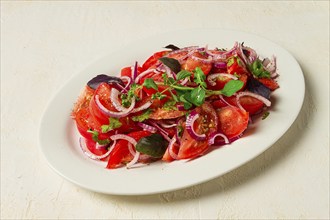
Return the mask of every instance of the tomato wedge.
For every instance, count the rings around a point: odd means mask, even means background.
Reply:
[[[279,88],[279,86],[277,82],[273,79],[269,78],[261,78],[257,80],[261,81],[260,82],[271,90],[273,91],[278,88]]]
[[[203,55],[199,52],[195,52],[192,56],[191,55],[183,65],[183,69],[184,69],[191,72],[195,70],[197,68],[195,67],[200,67],[201,69],[204,73],[206,75],[209,73],[212,68],[212,63],[207,61],[207,59],[208,59],[206,55]]]
[[[168,53],[170,52],[168,51],[160,51],[155,53],[151,56],[143,63],[142,67],[142,71],[144,71],[155,65],[158,61],[158,59],[164,56]]]
[[[217,113],[219,121],[219,130],[223,132],[229,139],[237,136],[243,133],[243,131],[247,128],[249,120],[249,113],[242,110],[236,107],[232,106],[227,106],[217,110]]]
[[[201,155],[209,148],[208,139],[209,135],[217,131],[218,127],[218,118],[217,114],[215,110],[211,104],[206,102],[200,106],[196,108],[197,113],[199,114],[199,118],[195,122],[193,126],[195,131],[199,134],[206,134],[206,140],[198,141],[191,136],[187,130],[185,125],[183,126],[184,128],[183,134],[181,140],[181,145],[178,154],[178,159],[191,159]]]
[[[131,161],[133,159],[133,155],[130,152],[128,146],[128,141],[124,140],[118,140],[114,148],[111,152],[109,156],[109,159],[107,164],[107,168],[110,169],[116,168]],[[133,138],[137,141],[138,141],[143,137],[145,137],[151,135],[151,133],[147,131],[136,131],[129,134],[127,135]]]

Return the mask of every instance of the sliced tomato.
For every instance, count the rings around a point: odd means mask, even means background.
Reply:
[[[170,162],[175,160],[171,155],[169,152],[169,147],[165,152],[162,158],[162,160],[166,162]],[[173,152],[173,153],[177,155],[179,151],[179,145],[175,143],[173,147],[172,146]]]
[[[245,65],[241,59],[236,55],[232,56],[233,57],[228,58],[227,65],[227,72],[234,75],[235,74],[240,75],[244,74],[248,74],[248,71]]]
[[[142,67],[142,71],[144,71],[155,65],[158,61],[158,59],[164,56],[168,53],[170,52],[168,51],[160,51],[155,53],[151,56],[143,63]]]
[[[126,76],[131,77],[132,70],[131,67],[125,67],[121,69],[121,76]]]
[[[247,128],[249,119],[249,113],[242,110],[236,107],[232,106],[227,106],[217,110],[217,113],[219,121],[219,127],[222,132],[229,138],[235,137],[243,133],[243,131]]]
[[[110,98],[111,92],[111,88],[112,88],[109,84],[105,83],[101,83],[97,89],[96,90],[93,97],[90,102],[89,109],[90,112],[95,121],[101,126],[102,125],[108,125],[109,123],[109,116],[102,112],[98,107],[95,100],[95,96],[99,94],[99,99],[102,105],[104,105],[108,110],[112,111],[117,112],[117,111],[111,102]],[[138,129],[138,128],[134,122],[135,121],[132,121],[131,117],[128,116],[126,117],[119,118],[119,120],[122,124],[120,128],[115,129],[120,132],[130,132]],[[100,126],[99,129],[95,129],[100,131]]]
[[[157,120],[166,119],[173,119],[178,118],[182,116],[187,112],[185,111],[173,110],[162,108],[158,108],[149,115],[150,120],[151,119]]]
[[[206,102],[200,106],[195,109],[199,115],[193,126],[195,130],[198,134],[206,134],[206,140],[202,141],[198,141],[191,136],[187,130],[185,125],[181,140],[181,144],[178,155],[178,159],[189,159],[194,158],[203,154],[209,147],[207,139],[209,135],[217,131],[218,127],[218,118],[217,114],[215,110],[210,103]]]
[[[85,139],[85,142],[87,147],[90,152],[96,155],[100,156],[105,154],[106,152],[107,154],[108,149],[106,148],[101,147],[97,147],[96,141],[95,143],[93,140]],[[104,161],[108,160],[107,159],[107,156],[106,158],[101,159]]]
[[[261,109],[263,108],[264,104],[263,102],[253,97],[249,96],[243,96],[241,97],[240,98],[240,103],[243,108],[251,115],[253,115],[260,112]],[[234,106],[238,107],[236,96],[232,96],[230,97],[224,97],[225,100],[230,104]]]
[[[107,163],[107,168],[110,169],[116,168],[131,161],[133,159],[133,155],[130,152],[128,146],[128,141],[124,140],[118,140],[114,148],[111,152],[109,156],[108,165]],[[127,135],[133,138],[137,141],[138,141],[143,137],[145,137],[151,135],[151,133],[147,131],[136,131],[129,134]]]
[[[207,61],[207,56],[202,54],[199,52],[195,52],[192,56],[188,57],[187,61],[184,63],[182,68],[186,70],[191,72],[195,70],[197,68],[195,67],[200,67],[201,69],[204,73],[206,75],[211,71],[212,67],[212,63]]]
[[[279,86],[277,82],[273,79],[269,78],[259,78],[258,80],[264,85],[269,88],[269,89],[273,91],[278,88],[279,88]]]

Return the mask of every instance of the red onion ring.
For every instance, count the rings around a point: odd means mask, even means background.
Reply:
[[[211,86],[215,86],[216,84],[214,79],[218,78],[219,77],[225,77],[235,80],[239,79],[237,77],[231,74],[227,73],[212,73],[214,74],[210,74],[207,76],[207,80]]]
[[[193,126],[195,121],[199,116],[199,114],[195,111],[193,110],[188,116],[186,122],[186,128],[191,137],[198,141],[204,140],[206,139],[206,135],[204,134],[199,134],[195,131]]]
[[[105,154],[101,155],[96,155],[89,151],[87,146],[86,143],[86,139],[82,137],[80,137],[79,140],[79,145],[84,154],[91,159],[96,160],[100,160],[107,157],[108,156],[109,156],[114,147],[116,143],[116,141],[115,140],[109,149]]]
[[[125,110],[126,111],[117,112],[111,111],[106,108],[100,101],[99,99],[99,95],[95,95],[95,101],[97,106],[100,110],[101,111],[108,116],[118,118],[124,117],[128,115],[133,109],[135,105],[135,97],[133,97],[131,103],[130,107]]]
[[[139,83],[139,80],[143,77],[150,73],[155,72],[155,69],[148,69],[138,75],[135,79],[134,81],[135,83]]]
[[[190,57],[194,60],[199,61],[202,63],[208,64],[212,62],[213,60],[211,56],[207,56],[209,57],[207,59],[198,57],[193,55]]]
[[[220,100],[222,101],[229,106],[233,106],[225,100],[222,95],[219,95]]]
[[[110,139],[115,140],[113,141],[121,139],[125,140],[129,142],[135,146],[137,143],[137,141],[133,138],[127,135],[123,134],[117,134],[110,136]]]
[[[175,152],[174,154],[173,148],[176,143],[176,136],[173,136],[173,137],[169,143],[168,148],[169,155],[174,159],[176,159],[174,160],[178,159],[178,156]]]
[[[127,83],[124,88],[123,88],[121,92],[125,91],[126,93],[129,87],[132,83],[132,78],[127,76],[122,76],[119,78],[123,81],[127,81]]]
[[[209,145],[213,145],[215,141],[215,138],[219,136],[220,136],[224,139],[224,143],[227,144],[229,144],[229,140],[226,135],[225,135],[222,133],[215,133],[209,138],[208,143]]]
[[[138,162],[140,156],[140,152],[135,152],[135,154],[133,158],[126,166],[128,169],[132,167],[132,166]]]
[[[112,87],[111,92],[110,99],[114,107],[120,112],[127,111],[127,108],[123,107],[119,101],[118,94],[119,96],[119,91],[117,89],[113,88]]]
[[[132,110],[130,113],[135,113],[143,110],[148,108],[152,105],[152,101],[149,101],[147,102],[141,106]]]

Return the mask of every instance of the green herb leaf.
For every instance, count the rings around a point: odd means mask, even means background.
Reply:
[[[221,91],[222,94],[228,97],[232,96],[235,93],[243,87],[244,83],[242,81],[238,80],[230,80],[230,81],[226,83],[224,87]]]
[[[165,103],[164,104],[162,108],[162,109],[169,110],[177,110],[177,109],[176,105],[177,101],[173,99],[170,99]]]
[[[206,88],[206,84],[205,81],[206,77],[204,73],[201,69],[200,67],[196,67],[194,76],[194,82],[196,82],[196,83],[204,88]]]
[[[271,113],[267,111],[267,112],[264,113],[262,117],[262,120],[266,119],[269,115]]]
[[[178,60],[171,58],[165,57],[159,58],[159,60],[165,65],[171,69],[174,73],[178,73],[181,69],[181,65]]]
[[[200,87],[197,87],[191,91],[190,94],[190,100],[194,105],[199,106],[203,104],[205,100],[205,90]]]
[[[106,145],[110,143],[110,140],[108,139],[101,140],[98,138],[99,134],[98,132],[90,129],[88,130],[87,131],[87,132],[92,133],[92,139],[96,142],[101,145]]]
[[[138,122],[144,122],[142,121],[147,120],[152,112],[151,109],[147,109],[145,112],[140,115],[134,116],[132,118],[133,121]]]
[[[102,125],[101,128],[102,133],[106,133],[117,128],[121,127],[122,125],[122,123],[118,120],[120,119],[115,118],[111,118],[110,116],[109,120],[109,124],[107,125]]]
[[[127,108],[128,107],[131,105],[131,101],[134,96],[137,99],[135,100],[139,100],[139,97],[135,95],[135,91],[142,88],[142,86],[135,83],[134,82],[131,86],[130,90],[126,93],[128,94],[121,94],[121,97],[122,105]]]
[[[270,78],[270,73],[264,69],[262,62],[260,59],[255,60],[252,64],[252,65],[249,66],[249,68],[253,75],[257,77],[258,78]]]
[[[152,94],[151,98],[154,99],[159,99],[160,100],[166,97],[167,97],[167,96],[159,92],[155,92],[157,93]]]
[[[146,78],[144,81],[143,86],[144,86],[149,89],[152,88],[156,90],[158,90],[158,86],[157,85],[152,78]]]
[[[137,143],[135,147],[138,152],[148,155],[155,158],[161,158],[164,154],[167,148],[168,144],[168,142],[159,134],[151,134],[150,136],[144,137],[140,139]]]
[[[190,72],[185,70],[181,70],[181,71],[177,73],[176,77],[177,81],[184,79],[191,76],[193,74]]]

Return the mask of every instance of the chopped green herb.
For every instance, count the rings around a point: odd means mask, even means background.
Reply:
[[[110,116],[109,120],[109,124],[107,125],[102,125],[101,128],[102,133],[106,133],[117,128],[121,127],[122,125],[122,123],[118,120],[120,119],[115,118],[111,118]]]
[[[269,115],[270,113],[268,110],[266,113],[265,111],[262,117],[262,120],[266,119]]]
[[[110,143],[110,140],[108,139],[101,140],[98,138],[99,134],[99,132],[98,132],[90,129],[86,131],[92,134],[92,137],[93,141],[94,141],[101,145],[106,145]]]
[[[181,71],[177,73],[176,78],[177,80],[181,80],[191,76],[193,74],[190,72],[185,70],[181,70]]]
[[[202,71],[200,67],[196,67],[194,76],[194,82],[196,82],[196,83],[204,88],[206,88],[206,86],[207,86],[205,81],[206,77],[203,71]]]
[[[260,59],[255,60],[252,64],[252,65],[249,66],[249,68],[253,75],[257,77],[258,78],[270,78],[270,73],[264,69],[262,62]]]
[[[142,121],[147,120],[152,112],[151,109],[147,109],[145,112],[140,115],[134,116],[132,118],[133,121],[138,122],[144,122]]]

